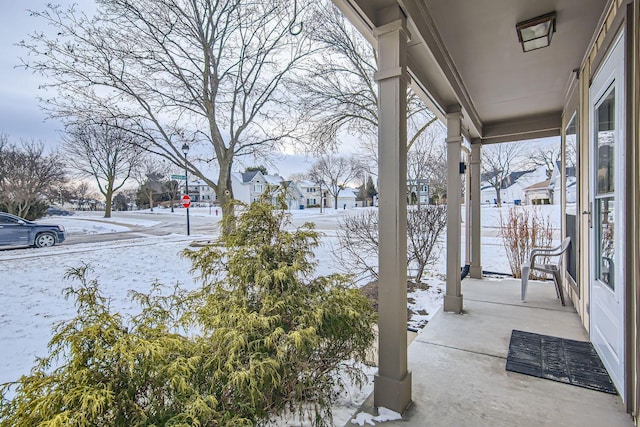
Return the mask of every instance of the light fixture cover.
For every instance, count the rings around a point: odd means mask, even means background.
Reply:
[[[556,13],[553,12],[525,21],[518,23],[516,27],[518,38],[522,46],[524,52],[526,52],[545,47],[550,45],[552,36],[556,29]]]

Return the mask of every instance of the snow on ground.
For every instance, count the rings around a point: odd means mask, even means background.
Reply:
[[[87,263],[96,271],[92,277],[97,278],[105,295],[111,298],[113,307],[129,313],[133,307],[127,296],[128,290],[149,291],[152,283],[157,280],[169,286],[179,282],[187,287],[194,287],[194,282],[189,274],[190,262],[178,255],[192,241],[184,236],[165,236],[147,239],[143,242],[134,240],[103,243],[97,248],[90,244],[58,247],[65,250],[58,253],[49,248],[45,252],[38,249],[25,249],[21,250],[26,257],[16,257],[17,250],[0,252],[0,302],[0,383],[15,380],[22,374],[27,374],[36,356],[45,355],[52,328],[58,322],[71,319],[75,314],[74,302],[64,300],[62,290],[73,283],[63,280],[66,270]]]
[[[360,426],[369,425],[375,425],[376,422],[384,422],[388,421],[401,420],[402,418],[401,414],[381,406],[378,410],[378,415],[376,416],[367,413],[361,412],[351,421],[352,424],[356,424]]]
[[[445,284],[442,280],[435,278],[423,277],[422,281],[429,285],[425,288],[419,288],[414,290],[408,294],[408,308],[415,313],[408,322],[408,327],[415,330],[419,330],[424,327],[439,310],[441,308],[445,290]]]
[[[28,374],[35,358],[46,354],[52,327],[59,322],[71,319],[75,314],[73,303],[64,299],[62,290],[72,284],[62,279],[68,269],[86,263],[92,266],[105,295],[110,297],[113,308],[129,313],[135,308],[127,296],[129,290],[148,291],[155,280],[172,287],[177,281],[187,289],[197,285],[189,273],[190,263],[179,255],[191,242],[203,236],[174,235],[107,242],[56,246],[51,248],[8,250],[0,251],[0,368],[0,383],[17,380],[20,375]],[[155,208],[153,212],[147,212],[149,218],[139,218],[144,211],[136,211],[136,218],[124,215],[104,220],[101,213],[85,212],[69,217],[47,217],[39,222],[63,224],[69,234],[111,233],[135,228],[160,226],[168,215],[186,215],[186,209],[178,208],[172,214],[169,209]],[[339,218],[361,212],[363,208],[351,210],[317,209],[291,210],[295,223],[306,221],[316,222],[317,228],[323,235],[320,246],[315,252],[318,263],[317,275],[325,275],[341,271],[333,252],[338,250],[335,226]],[[446,251],[443,243],[439,259],[431,274],[426,277],[429,288],[416,290],[410,295],[409,306],[416,314],[410,326],[421,327],[442,307]],[[509,207],[497,208],[483,205],[482,265],[484,270],[508,273],[509,269],[498,229],[500,213],[506,215]],[[363,390],[349,386],[333,408],[336,425],[345,424],[372,390],[372,380],[375,369],[371,368],[369,374],[370,381]],[[558,206],[541,206],[537,210],[551,217],[555,228],[559,229],[560,215]],[[214,207],[198,207],[190,209],[190,215],[211,217],[215,221],[219,220]],[[386,414],[381,414],[377,417],[364,415],[360,422],[370,424]],[[464,258],[464,240],[462,244]]]

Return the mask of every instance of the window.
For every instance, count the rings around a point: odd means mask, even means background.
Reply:
[[[567,126],[565,133],[564,155],[565,157],[565,190],[563,200],[565,205],[566,235],[571,238],[571,243],[567,251],[567,271],[570,278],[569,282],[577,283],[577,249],[578,225],[579,218],[577,211],[579,193],[578,170],[578,158],[577,154],[578,150],[577,119],[577,114],[575,114]]]
[[[596,258],[595,270],[597,278],[611,288],[615,289],[613,270],[614,250],[614,232],[616,228],[615,219],[615,158],[614,153],[616,132],[615,125],[615,105],[616,95],[614,87],[598,106],[596,112],[597,124],[595,139],[596,143],[595,166],[597,170],[594,207],[593,215],[594,219]]]
[[[259,183],[255,183],[253,187],[254,188],[254,192],[262,193],[263,191],[263,184]]]
[[[9,217],[1,216],[0,217],[0,223],[9,224],[15,224],[18,222],[14,219]]]

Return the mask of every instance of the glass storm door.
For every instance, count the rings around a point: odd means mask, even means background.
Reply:
[[[624,202],[624,171],[623,132],[624,128],[623,43],[619,38],[610,55],[596,76],[590,89],[591,121],[590,198],[591,216],[590,285],[590,328],[591,340],[601,358],[620,394],[624,399],[624,292],[622,280],[623,268],[624,231],[622,217]]]

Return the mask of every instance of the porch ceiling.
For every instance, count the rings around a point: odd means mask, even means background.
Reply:
[[[464,111],[465,127],[471,138],[483,137],[483,143],[558,135],[560,131],[561,113],[575,69],[579,68],[606,6],[610,0],[342,0],[333,1],[375,46],[372,30],[377,23],[376,11],[399,4],[408,18],[408,26],[411,36],[408,52],[408,65],[414,88],[441,118],[456,105],[461,105]],[[515,29],[517,23],[552,11],[556,12],[557,30],[549,47],[526,53],[522,52]]]

